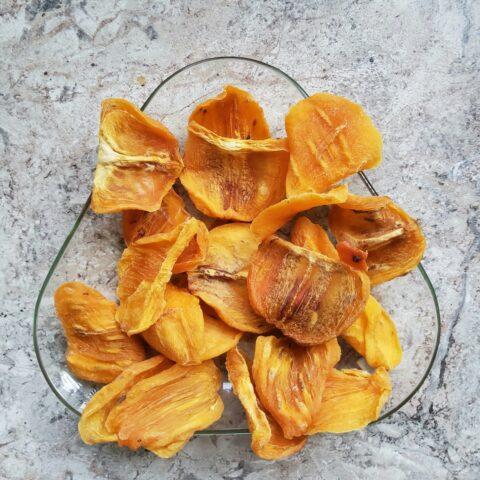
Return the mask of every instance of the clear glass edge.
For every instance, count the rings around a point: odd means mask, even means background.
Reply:
[[[37,322],[40,305],[46,288],[57,266],[64,254],[66,249],[81,223],[85,214],[89,209],[91,198],[91,193],[84,205],[71,230],[67,236],[55,258],[41,286],[35,305],[32,331],[34,351],[41,371],[47,383],[60,402],[73,413],[80,417],[81,412],[67,402],[54,386],[49,377],[43,364],[37,339]],[[370,425],[381,421],[391,416],[409,402],[423,385],[431,370],[437,356],[440,339],[441,327],[441,317],[439,304],[435,289],[423,265],[420,263],[417,267],[431,294],[434,303],[437,327],[435,344],[429,364],[422,378],[415,388],[407,397],[394,408],[386,412]],[[200,64],[220,60],[236,60],[245,61],[261,65],[275,71],[292,83],[305,98],[309,96],[305,90],[290,76],[278,68],[256,59],[238,56],[218,56],[200,60],[184,66],[161,81],[148,97],[140,109],[145,109],[161,88],[166,83],[185,70]],[[222,435],[249,434],[249,429],[232,429],[210,430],[197,431],[195,435]],[[377,191],[362,170],[358,174],[366,187],[372,195],[378,196]]]

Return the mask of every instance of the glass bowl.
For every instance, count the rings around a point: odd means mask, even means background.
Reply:
[[[49,386],[61,402],[78,416],[99,386],[75,378],[68,369],[64,357],[66,344],[61,325],[55,314],[53,299],[54,292],[62,282],[80,280],[97,289],[111,299],[115,299],[116,277],[116,265],[124,247],[120,227],[120,215],[95,215],[89,208],[89,198],[55,258],[39,293],[34,312],[33,337],[35,352],[42,372]],[[203,60],[189,65],[175,72],[159,84],[144,103],[142,110],[163,123],[174,133],[182,144],[185,139],[188,116],[196,104],[219,93],[226,84],[232,84],[250,92],[264,108],[273,136],[284,136],[284,118],[290,106],[308,95],[298,83],[279,69],[256,60],[238,57],[217,57]],[[393,392],[379,420],[387,418],[409,401],[422,385],[431,369],[438,348],[440,325],[440,314],[434,289],[422,265],[407,275],[372,289],[373,293],[395,320],[403,350],[403,361],[391,374]],[[212,428],[197,434],[239,434],[248,433],[242,408],[234,395],[230,383],[225,375],[221,392],[225,405],[224,415]],[[354,193],[377,195],[376,191],[363,172],[347,180]],[[362,359],[351,351],[344,356],[342,367],[367,368]]]

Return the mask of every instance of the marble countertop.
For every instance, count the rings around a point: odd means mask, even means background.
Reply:
[[[480,479],[479,327],[479,201],[480,3],[468,0],[429,2],[404,1],[266,2],[183,1],[157,2],[110,1],[4,0],[0,7],[0,163],[1,202],[0,313],[0,478],[9,480],[150,479],[347,479]],[[41,376],[32,348],[31,327],[35,297],[51,262],[88,195],[94,166],[99,102],[107,96],[125,96],[140,105],[156,83],[177,68],[200,58],[225,54],[250,56],[272,63],[288,72],[310,91],[329,90],[357,100],[370,112],[385,137],[385,163],[369,175],[381,193],[394,195],[421,223],[429,242],[425,263],[439,296],[442,313],[442,336],[437,361],[425,385],[412,401],[386,421],[360,432],[338,437],[314,437],[299,455],[275,464],[257,459],[249,450],[249,437],[196,438],[172,460],[161,460],[147,453],[130,453],[112,446],[86,447],[78,438],[76,420],[56,399]]]

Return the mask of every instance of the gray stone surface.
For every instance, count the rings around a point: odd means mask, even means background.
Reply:
[[[1,185],[0,334],[0,479],[264,479],[421,479],[480,479],[479,330],[479,203],[480,1],[447,1],[225,2],[221,0],[156,2],[34,0],[30,2],[3,0],[0,6],[0,181]],[[89,192],[94,165],[99,101],[108,96],[125,96],[140,104],[160,78],[191,61],[220,54],[241,54],[271,62],[291,74],[310,91],[330,90],[360,101],[373,116],[385,137],[385,162],[370,176],[381,193],[392,194],[421,222],[430,244],[424,262],[438,291],[443,317],[441,346],[433,371],[418,395],[391,419],[361,432],[338,437],[315,437],[299,456],[273,464],[258,459],[249,451],[249,438],[224,437],[196,438],[173,460],[161,460],[147,453],[129,453],[114,446],[86,447],[78,438],[75,417],[64,409],[49,390],[37,366],[32,349],[31,326],[35,298],[46,271]]]

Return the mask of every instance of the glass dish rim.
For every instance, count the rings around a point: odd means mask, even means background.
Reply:
[[[64,254],[66,249],[81,223],[90,206],[91,198],[90,194],[74,224],[61,246],[51,265],[39,291],[34,310],[32,334],[35,354],[41,371],[47,383],[59,401],[71,412],[80,417],[81,413],[66,400],[56,388],[50,378],[43,363],[37,338],[38,317],[41,301],[51,278]],[[439,346],[441,330],[441,317],[439,304],[435,289],[423,265],[420,263],[417,267],[431,294],[434,303],[436,323],[436,338],[432,354],[428,365],[422,377],[414,389],[396,406],[382,415],[370,425],[381,421],[391,416],[409,402],[422,386],[430,373],[437,356]],[[260,65],[274,71],[292,84],[305,99],[309,96],[300,84],[290,76],[279,68],[262,61],[252,58],[240,56],[218,56],[207,58],[185,65],[168,76],[157,85],[142,105],[141,110],[145,110],[151,101],[163,86],[183,71],[204,63],[226,60],[245,62]],[[195,435],[220,435],[249,434],[249,429],[232,429],[210,430],[197,431]],[[362,170],[358,174],[371,195],[375,196],[379,195],[373,185]]]

